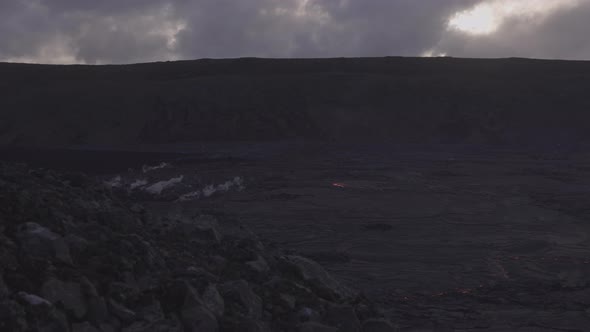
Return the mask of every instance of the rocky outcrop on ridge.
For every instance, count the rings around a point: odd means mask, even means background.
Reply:
[[[394,331],[394,325],[380,317],[379,310],[361,295],[343,285],[314,261],[263,243],[240,223],[220,213],[216,215],[190,215],[153,213],[124,195],[116,193],[99,181],[80,173],[59,174],[53,171],[32,169],[22,165],[0,164],[0,331],[138,332],[143,331],[299,331],[304,332],[327,331]]]

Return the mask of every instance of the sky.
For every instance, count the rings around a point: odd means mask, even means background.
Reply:
[[[88,64],[129,63],[205,58],[268,57],[280,58],[293,57],[431,56],[475,57],[479,58],[516,57],[555,59],[590,60],[590,0],[0,0],[0,61],[40,63],[84,63]]]

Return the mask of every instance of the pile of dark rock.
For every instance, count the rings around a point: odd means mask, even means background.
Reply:
[[[172,213],[164,208],[152,211],[89,176],[77,173],[59,174],[53,171],[32,169],[22,165],[0,164],[0,331],[71,331],[75,332],[114,331],[136,332],[147,331],[298,331],[306,332],[325,331],[394,331],[392,324],[379,316],[379,311],[364,297],[344,286],[314,261],[263,243],[239,222],[221,213]]]

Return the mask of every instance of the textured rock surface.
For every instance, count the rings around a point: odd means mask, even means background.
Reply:
[[[327,298],[340,299],[345,299],[353,297],[353,292],[333,278],[323,267],[316,262],[304,257],[292,255],[281,257],[286,269],[292,271],[304,280],[315,290]]]
[[[364,321],[362,325],[362,331],[365,332],[396,332],[397,330],[391,322],[387,320],[383,319],[369,319],[365,321]]]
[[[235,221],[223,216],[185,215],[156,210],[152,214],[123,192],[116,192],[91,178],[77,173],[75,186],[68,176],[45,170],[34,170],[21,165],[0,164],[0,254],[0,330],[19,332],[32,331],[129,332],[154,331],[167,332],[194,331],[204,332],[227,331],[251,331],[255,332],[296,331],[302,320],[322,320],[320,313],[333,306],[345,305],[344,300],[331,295],[339,292],[339,284],[315,263],[304,258],[305,270],[292,273],[282,268],[278,262],[286,255],[279,249],[268,249],[248,230]],[[322,291],[315,292],[306,286],[314,287],[319,281]],[[333,315],[324,320],[333,320]]]
[[[204,185],[191,171],[208,180],[233,178],[237,174],[247,179],[248,190],[180,203],[173,201],[180,192],[163,193],[166,199],[127,196],[126,187],[110,189],[82,174],[64,174],[3,165],[0,182],[0,331],[30,331],[40,328],[59,330],[64,318],[68,325],[88,323],[96,329],[120,331],[183,331],[186,325],[213,322],[212,314],[220,331],[296,331],[301,327],[335,329],[360,326],[361,331],[378,329],[406,331],[586,331],[590,323],[588,220],[590,155],[584,150],[486,150],[479,147],[454,148],[436,146],[425,150],[384,146],[371,151],[317,145],[309,155],[295,149],[271,159],[198,161],[175,165],[149,175],[150,184],[187,174],[186,188]],[[28,223],[35,223],[66,241],[72,262],[25,249],[17,235]],[[81,295],[75,297],[89,307],[83,317],[42,291],[44,284],[51,280],[80,285]],[[334,292],[323,288],[342,283],[362,289],[377,305],[361,296],[335,301]],[[215,227],[213,241],[190,241],[192,225]],[[261,299],[261,310],[254,315],[244,306],[250,293]],[[144,174],[134,170],[119,175],[129,184]],[[226,292],[225,286],[240,281],[248,283],[240,292]],[[193,312],[202,319],[193,321],[184,312]],[[323,262],[321,268],[306,261],[310,258]],[[251,264],[265,260],[269,270]],[[244,149],[248,157],[259,149]],[[286,256],[303,257],[286,263]],[[364,227],[384,223],[390,227]],[[256,231],[256,236],[244,224]]]

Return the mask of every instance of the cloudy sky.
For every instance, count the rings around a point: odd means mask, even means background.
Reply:
[[[0,0],[0,61],[54,63],[126,63],[180,59],[246,57],[334,57],[399,55],[403,56],[518,57],[573,59],[590,59],[590,0]]]

